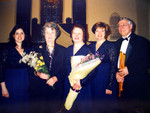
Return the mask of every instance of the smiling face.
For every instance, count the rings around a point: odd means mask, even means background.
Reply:
[[[57,30],[53,29],[47,27],[46,26],[44,35],[46,42],[46,43],[53,42],[55,41],[56,37],[56,31]]]
[[[72,38],[74,43],[82,43],[83,41],[83,32],[81,28],[75,27],[72,32]]]
[[[101,27],[98,27],[95,31],[95,36],[97,40],[104,40],[105,38],[105,33],[106,35],[105,28]]]
[[[22,44],[22,43],[25,38],[25,34],[23,30],[24,29],[19,28],[19,30],[18,28],[13,36],[15,40],[15,41],[18,45],[19,43]]]
[[[132,31],[132,24],[130,24],[128,20],[122,19],[124,20],[119,21],[118,26],[119,33],[124,37],[128,36]]]

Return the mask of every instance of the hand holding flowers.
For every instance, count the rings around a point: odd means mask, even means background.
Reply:
[[[69,76],[68,76],[70,84],[72,88],[70,88],[69,93],[66,99],[65,106],[66,109],[69,110],[70,110],[73,104],[79,93],[77,90],[83,91],[82,90],[82,88],[80,84],[80,80],[85,78],[88,74],[100,64],[102,59],[103,59],[104,56],[100,56],[97,52],[94,56],[94,54],[89,54],[86,56],[73,56],[71,59],[71,65],[72,69]]]
[[[41,54],[34,51],[32,51],[28,54],[24,53],[22,59],[20,59],[19,63],[23,62],[24,63],[25,63],[31,67],[32,67],[34,68],[36,72],[35,74],[41,78],[41,79],[45,79],[48,80],[47,83],[48,85],[52,86],[56,83],[54,82],[57,82],[57,78],[55,76],[51,78],[50,77],[49,72],[47,66],[46,66],[42,55]]]
[[[81,88],[80,79],[74,79],[75,82],[72,87],[73,87],[74,90],[80,90]]]
[[[48,79],[46,83],[50,86],[53,86],[58,80],[56,76],[51,77],[50,79]]]
[[[28,54],[24,53],[23,54],[22,60],[21,58],[19,61],[20,64],[21,62],[25,63],[31,67],[33,67],[34,68],[36,72],[40,72],[37,74],[42,73],[46,74],[47,78],[51,77],[50,76],[48,72],[48,68],[46,66],[42,55],[41,54],[34,51],[32,51]]]
[[[36,73],[37,75],[38,76],[42,79],[46,79],[46,80],[50,78],[46,75],[48,74],[38,72]]]

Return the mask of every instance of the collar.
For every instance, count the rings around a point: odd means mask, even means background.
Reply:
[[[131,33],[130,33],[125,37],[122,36],[122,39],[125,40],[129,41],[131,37]]]

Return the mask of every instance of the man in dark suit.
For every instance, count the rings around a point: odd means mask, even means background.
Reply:
[[[118,83],[123,82],[123,91],[121,91],[121,94],[120,99],[123,100],[121,105],[123,105],[122,107],[129,105],[128,108],[131,104],[130,105],[131,101],[135,105],[131,107],[133,108],[132,110],[140,104],[138,103],[149,102],[150,94],[150,78],[148,70],[150,69],[150,42],[146,39],[143,37],[136,35],[133,31],[134,26],[133,21],[125,17],[121,18],[120,17],[120,21],[118,23],[118,28],[119,32],[122,36],[122,38],[121,38],[115,42],[118,54],[118,67],[119,69],[120,62],[119,64],[120,54],[121,50],[125,55],[125,67],[117,70],[119,71],[116,74],[116,78]],[[130,103],[127,104],[124,104],[125,101]],[[147,105],[146,103],[144,106],[144,108],[146,104]]]

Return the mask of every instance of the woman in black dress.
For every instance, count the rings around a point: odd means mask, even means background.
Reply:
[[[43,73],[37,73],[38,76],[33,76],[31,84],[31,89],[30,89],[32,93],[31,94],[32,98],[38,102],[39,103],[39,107],[36,109],[40,109],[41,108],[42,112],[46,112],[55,113],[59,110],[62,104],[63,88],[63,80],[65,72],[64,65],[65,60],[64,55],[65,57],[65,52],[66,48],[56,43],[56,39],[60,36],[61,32],[59,29],[59,28],[56,23],[52,22],[48,22],[43,26],[43,30],[42,32],[46,42],[36,47],[34,47],[34,50],[42,54],[43,57],[46,65],[48,69],[50,76],[50,77]],[[43,105],[41,106],[41,102],[43,102]],[[54,86],[54,90],[53,88]],[[42,108],[43,106],[43,110]]]
[[[104,111],[108,111],[109,109],[109,103],[110,103],[114,102],[111,100],[113,99],[117,96],[115,82],[115,75],[117,67],[117,56],[115,47],[113,43],[107,40],[107,39],[110,34],[110,30],[109,25],[108,25],[103,22],[98,22],[94,24],[92,28],[92,32],[95,34],[96,42],[92,42],[89,46],[94,54],[97,53],[101,54],[99,55],[104,55],[104,57],[101,64],[96,68],[94,74],[94,78],[92,81],[92,97],[94,105],[93,112],[96,113],[100,111],[102,112]],[[115,104],[110,104],[113,105]],[[106,108],[107,106],[107,110]]]
[[[90,53],[90,49],[88,47],[85,42],[85,31],[83,27],[81,25],[77,24],[75,25],[74,25],[72,30],[71,35],[73,41],[73,45],[72,45],[67,48],[66,54],[66,58],[67,76],[65,77],[64,92],[64,98],[66,99],[67,96],[69,92],[70,87],[71,88],[79,93],[76,99],[73,104],[71,109],[67,111],[68,110],[64,110],[65,113],[91,113],[91,88],[90,83],[87,78],[90,78],[88,77],[87,77],[81,80],[79,79],[77,79],[73,86],[70,85],[68,77],[70,72],[71,72],[72,66],[71,61],[71,57],[79,57],[78,60],[82,59],[81,58],[80,56],[84,56],[83,57]],[[79,89],[82,87],[81,92]]]
[[[29,53],[28,45],[29,43],[26,32],[23,26],[19,25],[16,25],[12,30],[10,33],[9,38],[9,42],[7,47],[3,48],[0,54],[0,79],[2,96],[7,99],[4,99],[4,102],[9,103],[10,105],[22,104],[25,102],[27,102],[29,98],[28,87],[29,89],[29,82],[28,75],[29,75],[27,66],[23,63],[20,64],[19,61],[22,58],[23,52]]]

